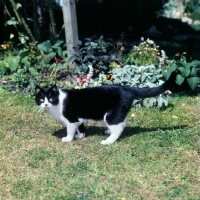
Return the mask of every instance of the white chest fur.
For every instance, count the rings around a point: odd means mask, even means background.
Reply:
[[[63,112],[63,102],[66,97],[67,99],[67,94],[65,93],[61,90],[59,90],[59,104],[56,106],[51,106],[51,107],[47,109],[47,112],[55,119],[63,122],[65,121],[65,117],[64,119],[62,112]]]

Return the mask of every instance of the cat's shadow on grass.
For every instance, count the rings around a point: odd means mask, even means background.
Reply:
[[[131,137],[132,135],[141,134],[147,132],[154,132],[159,130],[162,131],[168,131],[180,129],[181,129],[187,126],[181,126],[165,127],[161,128],[157,127],[147,128],[143,128],[138,126],[136,127],[125,127],[125,128],[122,133],[120,137],[120,139],[126,138],[127,137]],[[92,136],[93,135],[97,135],[108,136],[110,135],[105,133],[106,129],[106,127],[88,126],[86,126],[86,137]],[[66,128],[64,128],[59,130],[58,130],[53,133],[52,135],[58,138],[66,137],[67,133],[66,132]]]

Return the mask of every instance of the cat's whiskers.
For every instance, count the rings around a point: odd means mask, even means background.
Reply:
[[[44,111],[44,109],[40,107],[40,110],[39,108],[38,113],[39,113],[43,111]]]

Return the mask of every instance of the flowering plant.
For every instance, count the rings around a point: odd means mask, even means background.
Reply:
[[[143,37],[142,37],[140,42],[138,46],[133,46],[133,47],[130,53],[125,56],[124,63],[125,65],[128,64],[139,66],[144,66],[152,64],[159,68],[164,66],[167,65],[167,58],[165,53],[163,50],[159,50],[159,46],[155,44],[155,42],[154,41],[149,39],[149,38],[145,41]]]

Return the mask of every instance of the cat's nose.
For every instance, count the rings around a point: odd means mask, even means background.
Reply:
[[[46,108],[48,105],[49,104],[45,104]]]

